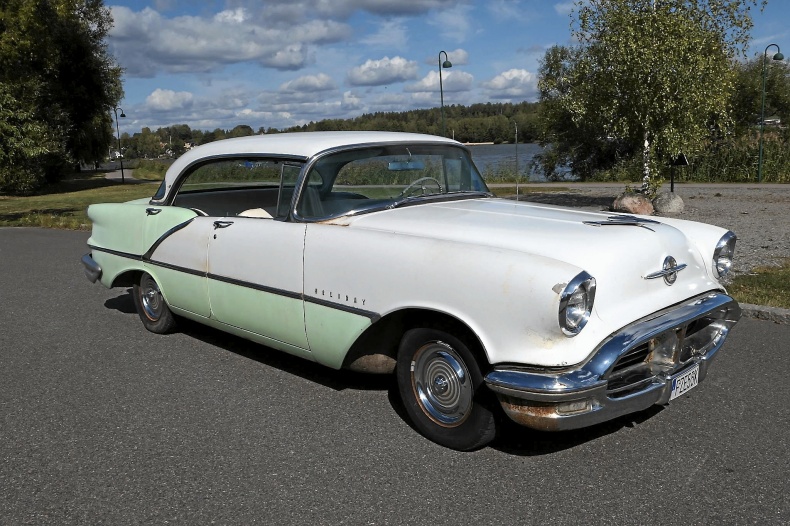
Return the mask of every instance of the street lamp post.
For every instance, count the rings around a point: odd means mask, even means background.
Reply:
[[[761,111],[760,130],[759,147],[758,170],[758,182],[761,182],[762,176],[763,152],[763,139],[765,114],[766,82],[766,62],[768,49],[774,46],[777,48],[777,53],[773,56],[773,60],[780,61],[784,59],[779,47],[777,44],[770,44],[765,48],[762,69],[762,96]]]
[[[518,122],[514,121],[515,131],[514,141],[515,153],[515,170],[516,184],[517,196],[516,200],[519,201],[519,178],[518,155],[518,128],[517,123]]]
[[[117,136],[118,150],[120,163],[121,167],[122,185],[125,181],[123,163],[123,156],[121,146],[119,127],[118,119],[119,117],[118,112],[119,108],[121,112],[120,115],[121,118],[125,118],[126,116],[122,108],[114,107],[115,119]]]
[[[451,68],[452,64],[449,60],[446,51],[440,51],[438,63],[439,63],[440,94],[441,106],[440,106],[442,125],[442,136],[446,136],[445,125],[445,121],[443,107],[443,94],[442,71],[443,68]],[[443,63],[441,59],[443,53],[445,56],[445,60]]]

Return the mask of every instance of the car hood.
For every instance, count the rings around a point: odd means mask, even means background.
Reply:
[[[661,218],[641,217],[638,225],[612,224],[617,218],[634,217],[621,214],[583,211],[501,199],[474,199],[427,203],[358,216],[343,222],[349,227],[375,230],[398,234],[433,238],[440,240],[478,245],[536,255],[569,264],[592,275],[597,281],[596,307],[600,316],[622,315],[621,310],[628,310],[634,319],[655,311],[658,305],[668,306],[694,295],[721,287],[709,274],[708,263],[680,228],[661,223]],[[647,279],[648,275],[662,270],[663,262],[669,256],[685,266],[673,285],[668,285],[663,278]],[[525,268],[523,273],[528,274],[535,270]],[[555,283],[546,283],[547,287],[557,287]]]

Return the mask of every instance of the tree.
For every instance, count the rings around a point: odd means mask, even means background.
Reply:
[[[3,90],[3,112],[12,112],[19,123],[18,132],[26,141],[10,141],[16,145],[32,141],[36,143],[36,148],[19,148],[12,154],[5,156],[0,164],[0,191],[27,191],[62,176],[65,163],[90,162],[102,158],[112,140],[110,112],[122,96],[121,71],[107,51],[104,40],[112,23],[110,13],[100,0],[5,0],[0,6],[0,84]],[[23,183],[15,174],[21,165],[30,167]]]
[[[735,63],[735,87],[732,100],[733,116],[735,123],[740,130],[751,128],[759,123],[761,108],[762,86],[763,63],[765,60],[766,82],[765,117],[778,116],[786,125],[790,120],[790,65],[785,61],[771,61],[771,53],[766,60],[763,52],[751,59],[745,62]]]
[[[748,10],[757,0],[591,0],[577,3],[571,32],[579,44],[571,48],[551,48],[541,63],[539,86],[544,109],[542,120],[544,132],[542,143],[552,145],[553,151],[543,159],[545,171],[553,171],[558,164],[568,164],[577,175],[587,179],[598,169],[611,167],[620,162],[638,159],[645,175],[679,154],[696,151],[706,138],[727,128],[731,122],[730,105],[734,79],[732,61],[738,55],[744,55],[752,23]]]

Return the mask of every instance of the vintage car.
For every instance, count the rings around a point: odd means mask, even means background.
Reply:
[[[722,279],[731,267],[736,235],[718,227],[681,220],[573,210],[493,197],[462,143],[434,136],[383,132],[320,132],[265,135],[218,141],[191,150],[174,162],[152,199],[89,206],[93,229],[82,264],[89,279],[110,287],[130,287],[143,326],[156,333],[171,331],[181,316],[327,366],[395,375],[405,411],[417,430],[439,444],[463,451],[483,446],[495,436],[501,415],[538,430],[564,430],[588,426],[671,401],[698,385],[741,313],[738,304],[723,291]]]

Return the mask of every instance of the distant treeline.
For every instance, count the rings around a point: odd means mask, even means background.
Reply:
[[[151,158],[180,156],[189,145],[199,145],[223,139],[256,134],[304,131],[399,131],[442,135],[441,113],[439,108],[398,112],[381,112],[366,114],[350,119],[328,119],[283,129],[258,127],[257,131],[247,124],[240,124],[229,130],[217,129],[210,131],[192,129],[185,123],[157,129],[143,128],[141,132],[131,135],[124,133],[121,138],[123,153],[126,158]],[[468,143],[490,142],[494,143],[515,142],[517,129],[519,143],[538,141],[538,114],[539,103],[522,102],[518,103],[480,103],[469,106],[451,105],[444,108],[446,136]]]
[[[462,142],[491,142],[495,143],[514,142],[518,131],[518,142],[534,142],[538,140],[539,131],[537,114],[540,103],[521,102],[517,103],[480,103],[469,106],[457,105],[444,106],[444,111],[446,135]],[[360,130],[401,131],[442,135],[441,113],[439,108],[434,108],[397,112],[381,112],[366,114],[350,119],[328,119],[282,130],[287,132],[298,131],[345,131]]]

